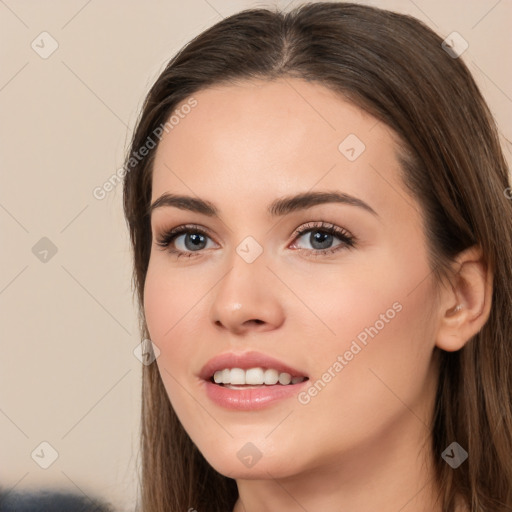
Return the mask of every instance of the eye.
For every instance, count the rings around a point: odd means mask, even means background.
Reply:
[[[356,238],[342,228],[326,222],[313,222],[302,226],[294,232],[294,240],[304,238],[311,244],[312,249],[298,247],[296,242],[291,247],[300,251],[305,251],[315,256],[319,256],[334,253],[340,250],[356,247]],[[190,257],[199,256],[203,249],[208,249],[208,240],[212,240],[205,230],[195,225],[184,225],[164,232],[157,237],[156,244],[164,250],[176,255],[178,258],[183,256]],[[336,245],[332,246],[332,242],[337,238],[340,242]],[[176,245],[181,246],[177,248]]]
[[[207,248],[207,240],[210,238],[205,231],[198,226],[192,225],[184,225],[165,232],[158,236],[156,241],[157,245],[167,250],[172,254],[176,254],[178,258],[182,256],[193,257],[203,249]],[[182,246],[180,248],[172,247],[177,244]],[[181,237],[183,240],[178,241]]]
[[[331,254],[341,250],[355,247],[356,243],[356,238],[342,228],[336,226],[332,224],[323,222],[313,222],[305,225],[296,230],[294,234],[298,239],[303,238],[314,248],[310,249],[298,247],[299,251],[306,251],[315,256]],[[336,238],[341,241],[336,245],[332,246],[333,242]],[[297,244],[293,244],[294,248]]]

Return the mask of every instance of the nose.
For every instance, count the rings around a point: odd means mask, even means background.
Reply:
[[[284,321],[284,311],[280,295],[279,281],[267,267],[265,257],[261,255],[251,263],[247,262],[235,252],[230,261],[231,267],[212,292],[212,302],[210,314],[211,320],[217,329],[223,329],[235,334],[242,334],[252,331],[264,332],[278,328]]]

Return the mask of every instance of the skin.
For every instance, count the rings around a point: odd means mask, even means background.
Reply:
[[[437,375],[434,347],[457,351],[484,325],[490,311],[490,275],[475,247],[461,254],[456,263],[458,277],[435,294],[435,284],[428,263],[420,204],[408,194],[400,179],[397,157],[398,140],[386,126],[322,86],[297,79],[282,79],[272,82],[255,81],[213,87],[193,94],[199,104],[160,140],[154,165],[152,202],[166,192],[196,196],[212,202],[220,209],[220,219],[167,206],[153,210],[151,222],[153,242],[144,293],[144,309],[151,338],[161,351],[157,362],[169,399],[188,434],[210,464],[221,473],[237,480],[240,495],[233,512],[324,510],[362,512],[375,509],[383,512],[442,511],[434,501],[428,426],[432,413]],[[292,397],[261,410],[243,412],[223,409],[209,400],[197,373],[212,356],[229,351],[258,350],[305,371],[313,383],[322,377],[365,328],[372,326],[397,302],[401,309],[307,405]],[[321,204],[274,219],[267,212],[267,205],[279,197],[310,191],[338,190],[360,198],[374,209],[377,216],[355,206],[337,203]],[[197,224],[208,232],[207,244],[190,258],[177,257],[154,242],[167,229],[190,223]],[[319,248],[308,232],[298,237],[292,233],[308,222],[330,222],[356,237],[356,247],[314,257]],[[367,147],[355,161],[349,161],[337,148],[349,134],[355,134]],[[247,263],[235,250],[246,236],[252,236],[264,250],[253,263]],[[250,468],[241,463],[236,453],[249,441],[262,453],[260,460]],[[193,253],[181,235],[174,242],[173,247]],[[330,247],[343,244],[335,235]],[[457,303],[464,307],[454,314]]]

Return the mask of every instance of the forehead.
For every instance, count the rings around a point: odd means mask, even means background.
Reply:
[[[389,202],[405,195],[399,178],[397,157],[398,139],[383,123],[320,84],[287,78],[274,81],[254,81],[231,85],[223,85],[202,90],[192,95],[196,102],[193,108],[180,110],[187,100],[175,109],[177,123],[164,135],[158,147],[154,163],[152,201],[166,191],[200,196],[218,204],[236,201],[248,205],[262,201],[267,204],[276,197],[313,189],[335,189],[358,196],[378,209],[385,209]]]

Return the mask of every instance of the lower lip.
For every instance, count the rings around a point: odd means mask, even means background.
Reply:
[[[210,381],[204,381],[206,386],[206,394],[213,402],[222,407],[237,410],[254,410],[261,409],[279,400],[289,398],[295,396],[308,383],[308,379],[304,381],[296,384],[285,385],[263,386],[261,388],[231,389],[215,384]]]

